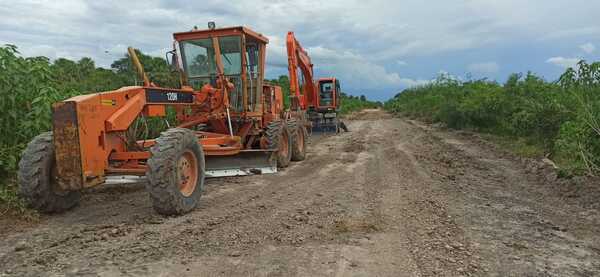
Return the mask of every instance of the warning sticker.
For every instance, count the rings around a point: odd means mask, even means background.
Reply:
[[[102,101],[101,99],[101,104],[107,106],[114,106],[116,105],[116,101],[111,99],[103,99]]]

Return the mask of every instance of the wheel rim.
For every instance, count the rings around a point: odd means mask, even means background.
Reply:
[[[279,152],[281,157],[288,157],[289,153],[289,143],[288,139],[289,139],[287,132],[282,132],[281,140],[280,143],[280,147]]]
[[[179,185],[179,189],[183,196],[189,197],[194,191],[197,184],[198,176],[198,171],[196,155],[192,151],[188,150],[181,156],[178,162],[178,168],[180,176]]]

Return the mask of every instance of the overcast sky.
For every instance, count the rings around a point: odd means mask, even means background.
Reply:
[[[195,25],[204,28],[208,21],[216,21],[218,27],[244,25],[269,37],[267,78],[286,73],[286,62],[283,40],[287,31],[292,30],[312,57],[318,77],[332,75],[341,79],[343,90],[356,95],[364,94],[371,99],[385,100],[408,86],[418,85],[434,78],[442,71],[459,77],[488,78],[504,82],[509,73],[532,71],[553,81],[569,66],[581,59],[600,61],[600,0],[578,0],[467,0],[327,1],[292,1],[282,0],[260,1],[202,1],[164,0],[128,1],[22,0],[16,1],[0,0],[0,44],[16,44],[23,55],[29,56],[42,55],[52,58],[63,57],[74,59],[91,56],[99,66],[109,67],[112,61],[124,55],[127,46],[134,46],[149,54],[162,57],[172,44],[172,33],[189,30]]]

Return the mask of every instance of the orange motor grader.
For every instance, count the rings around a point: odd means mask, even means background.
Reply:
[[[287,167],[291,160],[300,161],[305,159],[307,127],[311,125],[300,105],[292,105],[291,110],[284,110],[281,88],[264,82],[266,46],[269,40],[264,36],[244,27],[216,28],[209,23],[209,29],[175,33],[170,61],[181,74],[181,88],[163,88],[149,81],[133,49],[129,49],[130,57],[144,81],[144,86],[123,87],[118,90],[77,96],[55,104],[53,108],[53,131],[36,136],[28,145],[19,164],[20,193],[32,207],[45,212],[59,212],[70,208],[78,203],[81,190],[103,184],[112,175],[130,175],[147,176],[146,186],[155,210],[164,215],[180,214],[190,211],[197,205],[204,186],[205,177],[213,177],[277,172],[277,168]],[[168,114],[175,114],[177,123],[156,138],[138,137],[130,131],[139,125],[147,127],[149,118],[165,118]]]

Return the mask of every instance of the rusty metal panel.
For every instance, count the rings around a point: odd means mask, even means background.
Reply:
[[[78,122],[76,107],[76,102],[60,102],[53,105],[53,132],[57,172],[58,182],[61,188],[65,190],[78,190],[82,189],[84,183],[81,156]]]

